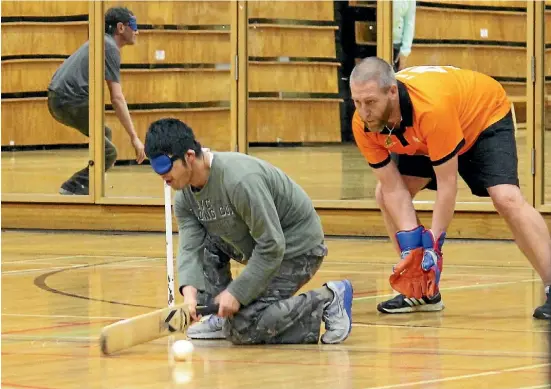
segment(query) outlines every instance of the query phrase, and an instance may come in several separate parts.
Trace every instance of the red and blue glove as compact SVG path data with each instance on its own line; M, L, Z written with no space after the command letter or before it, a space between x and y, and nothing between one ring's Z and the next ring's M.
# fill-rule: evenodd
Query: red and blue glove
M397 291L407 297L421 299L423 296L432 297L438 293L438 285L442 268L442 261L441 248L444 242L445 234L441 235L438 240L435 240L431 231L426 229L422 226L419 226L414 229L409 231L399 231L396 235L397 241L401 251L401 260L393 269L393 273L389 279L391 286Z

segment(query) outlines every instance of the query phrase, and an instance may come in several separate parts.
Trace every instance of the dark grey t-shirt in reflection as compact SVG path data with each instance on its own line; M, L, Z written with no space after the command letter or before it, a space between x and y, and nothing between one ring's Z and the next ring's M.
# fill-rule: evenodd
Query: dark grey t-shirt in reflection
M67 58L54 74L48 89L54 91L59 98L65 103L74 106L87 106L89 98L89 42L85 42L77 51ZM105 80L120 83L120 51L113 37L105 33Z

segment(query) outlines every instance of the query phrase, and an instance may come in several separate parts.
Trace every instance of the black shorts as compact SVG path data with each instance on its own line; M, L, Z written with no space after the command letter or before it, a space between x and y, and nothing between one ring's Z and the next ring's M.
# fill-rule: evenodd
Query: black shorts
M458 157L458 168L459 174L470 188L473 195L480 197L490 197L487 188L502 184L509 184L519 186L518 169L518 160L514 126L511 111L506 116L484 130L468 151ZM399 170L402 175L428 178L432 178L425 188L433 190L437 189L436 176L431 162L428 156L394 155L393 159L397 164Z

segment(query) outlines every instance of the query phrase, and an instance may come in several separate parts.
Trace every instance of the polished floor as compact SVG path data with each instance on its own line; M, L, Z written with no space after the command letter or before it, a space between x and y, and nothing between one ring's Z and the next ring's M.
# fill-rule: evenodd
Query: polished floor
M169 359L167 338L137 346L116 356L101 357L98 346L98 336L102 327L117 320L143 313L166 304L166 279L165 235L161 233L95 233L2 231L2 304L2 356L1 387L14 389L123 388L165 388L230 389L234 388L291 389L340 388L344 389L393 388L483 388L522 389L547 388L549 364L547 323L531 318L532 310L544 300L539 278L512 242L448 240L445 247L445 268L442 281L442 293L446 307L443 312L400 315L381 315L376 310L376 304L394 295L388 284L389 271L397 258L387 240L328 238L329 255L321 269L305 289L314 288L329 280L347 278L355 285L354 326L350 337L341 345L297 345L238 347L224 341L196 341L193 359L188 363L172 363Z

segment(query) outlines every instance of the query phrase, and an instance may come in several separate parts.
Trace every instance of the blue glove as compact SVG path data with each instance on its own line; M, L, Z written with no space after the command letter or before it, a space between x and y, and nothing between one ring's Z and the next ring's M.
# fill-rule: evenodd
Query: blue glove
M436 284L438 287L443 266L442 248L445 239L446 233L444 232L436 239L432 231L425 229L422 233L422 245L424 249L423 256L422 267L424 271L434 271L435 273Z
M396 234L396 238L401 251L401 256L402 260L410 251L417 248L423 247L422 238L423 231L425 230L423 226L419 226L414 229L407 231L398 231Z
M422 234L424 230L424 226L418 226L412 230L400 231L397 232L396 235L397 242L401 251L400 256L402 260L407 257L410 252L415 249L422 247ZM394 273L395 266L393 266L393 271Z

